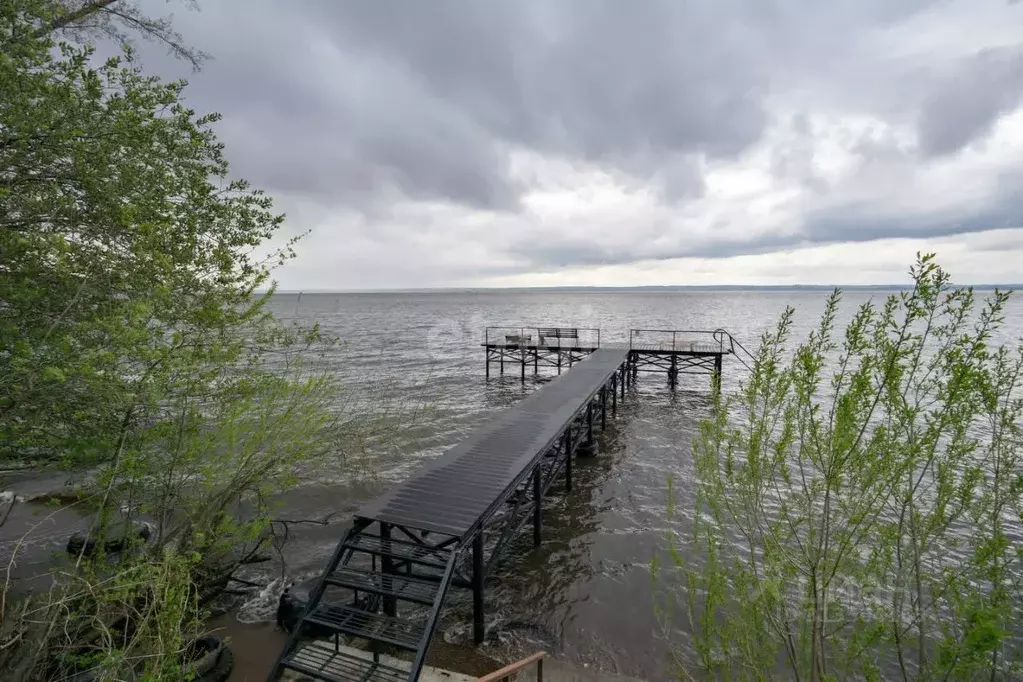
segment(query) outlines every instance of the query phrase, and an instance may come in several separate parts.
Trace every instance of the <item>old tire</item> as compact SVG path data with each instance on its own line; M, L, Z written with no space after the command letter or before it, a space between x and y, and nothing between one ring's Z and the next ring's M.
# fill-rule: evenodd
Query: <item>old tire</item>
M313 578L290 586L283 591L279 599L276 621L279 628L289 633L294 632L309 602L311 592L315 589L318 579ZM302 634L309 637L325 636L331 633L325 628L313 624L307 623L303 629Z
M233 652L223 639L214 635L206 635L199 638L189 647L190 654L196 658L181 667L186 679L196 682L225 682L233 671L234 659ZM100 678L94 671L88 670L73 675L65 682L99 682ZM137 677L129 671L133 681Z
M233 670L234 658L233 653L223 639L214 635L204 635L196 640L189 649L191 654L196 657L182 667L187 678L192 679L196 682L224 682Z
M204 676L199 678L199 682L225 682L228 678L233 670L234 662L234 655L232 649L225 645L221 653L217 664Z
M314 577L292 585L285 589L279 599L276 621L278 627L291 634L297 626L309 602L311 594L319 583L319 577ZM332 587L327 590L324 596L323 602L332 605L351 604L354 595L352 590L344 588ZM302 635L308 637L324 637L334 634L334 631L312 623L306 623L302 629ZM366 592L360 592L360 603L366 599Z
M103 542L103 548L106 553L114 553L123 551L127 545L137 540L143 542L148 541L152 533L151 527L143 522L135 522L129 533L122 529L112 533L110 537ZM69 539L67 546L67 551L71 556L76 557L80 555L91 556L96 553L98 546L98 541L85 531L80 531L73 534Z

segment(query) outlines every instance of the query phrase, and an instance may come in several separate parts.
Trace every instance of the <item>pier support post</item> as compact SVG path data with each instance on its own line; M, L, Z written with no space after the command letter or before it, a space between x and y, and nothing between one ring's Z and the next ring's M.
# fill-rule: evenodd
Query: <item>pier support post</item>
M539 348L535 348L533 352L533 363L534 375L538 374L538 362Z
M605 431L608 430L608 385L604 384L601 388L601 430Z
M669 371L669 376L668 378L670 386L674 387L676 383L677 379L677 358L674 354L671 357L671 365Z
M542 521L541 516L542 509L541 472L541 468L538 464L533 475L533 497L534 501L533 518L533 536L534 546L539 546L541 542L541 525Z
M473 540L472 559L473 568L472 575L473 607L473 629L474 643L478 645L484 642L484 568L483 545L483 532L481 529Z
M625 387L626 389L625 380L625 371L623 366L619 372L621 376L620 384L621 388L620 387L621 393L621 400L624 401L625 397Z
M526 374L526 350L523 345L520 350L521 366L521 379L524 383Z
M616 415L617 413L617 398L618 392L617 385L618 377L617 373L613 375L611 383L612 405L612 413Z
M556 351L557 359L557 365L558 373L560 376L562 369L562 354L560 348Z
M566 485L565 489L567 493L572 491L572 469L573 455L571 425L565 430L564 441L564 447L566 455Z
M385 596L383 599L383 608L385 615L392 617L396 616L397 605L395 596ZM381 557L381 573L386 576L394 573L393 560L388 554ZM380 522L380 536L383 544L386 546L386 542L390 537L390 524ZM384 587L389 587L391 579L384 577L382 579Z
M500 374L503 375L504 373L504 367L505 353L504 348L501 349L500 360Z
M490 376L490 370L491 352L489 348L486 351L486 373L485 375L488 380Z
M592 447L594 439L593 436L593 403L591 400L587 405L587 412L586 416L587 422L587 443Z
M585 426L585 436L577 446L577 452L580 457L590 457L596 455L596 443L593 434L594 410L594 401L591 399L587 404L584 420L584 424L579 427Z
M722 355L715 355L714 366L714 373L712 377L712 387L715 392L720 392L721 388L722 372Z

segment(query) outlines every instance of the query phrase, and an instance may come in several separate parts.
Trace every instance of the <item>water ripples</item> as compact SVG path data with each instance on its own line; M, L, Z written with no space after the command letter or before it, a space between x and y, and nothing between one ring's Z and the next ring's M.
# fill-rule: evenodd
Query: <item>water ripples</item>
M727 329L749 349L788 304L796 306L794 338L803 338L820 315L827 291L555 292L494 292L325 295L276 295L270 306L278 313L307 323L317 321L326 333L340 336L342 343L314 361L316 366L333 372L347 392L419 411L390 449L384 448L371 477L355 482L332 477L330 484L315 480L282 500L288 516L308 517L352 509L461 440L491 414L510 405L551 378L550 374L519 381L519 365L512 364L502 377L493 365L490 381L484 378L483 332L486 325L601 327L604 341L627 341L629 328ZM669 650L653 607L657 596L649 570L655 559L665 560L670 532L686 535L694 520L692 442L700 420L713 406L707 376L684 376L677 390L668 390L664 375L640 375L640 380L599 439L597 457L577 460L572 494L553 489L545 504L542 546L534 549L528 532L518 538L487 587L488 642L483 650L497 659L511 659L542 648L579 663L653 680L668 679ZM347 526L336 522L330 526L298 529L288 549L288 575L315 575ZM444 641L456 647L471 644L471 600L467 591L453 590L440 627ZM737 362L725 362L724 390L736 389L746 372ZM850 292L841 312L847 317L867 298L881 299L881 292ZM668 477L674 481L675 517L668 519ZM699 562L698 549L684 545L677 547L690 561ZM1019 303L1013 303L1005 318L1023 320ZM671 634L677 644L689 636L682 629ZM266 613L256 605L249 613Z

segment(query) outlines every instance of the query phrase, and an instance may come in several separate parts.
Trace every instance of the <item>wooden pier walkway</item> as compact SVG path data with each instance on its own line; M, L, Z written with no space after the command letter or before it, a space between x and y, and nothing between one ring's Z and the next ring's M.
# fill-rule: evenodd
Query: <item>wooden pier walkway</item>
M374 520L405 527L436 532L468 539L511 494L533 468L537 460L552 448L565 431L567 426L597 395L616 372L620 372L627 360L628 349L622 347L597 349L560 378L535 391L485 424L456 446L427 465L411 478L358 511L357 518Z
M524 524L532 520L534 545L541 543L543 498L557 479L571 491L573 457L595 454L594 426L603 428L639 371L666 371L672 384L683 370L720 374L722 357L734 352L731 337L719 330L716 343L679 345L676 332L669 347L664 341L650 341L600 346L598 329L594 340L581 339L578 328L539 328L535 342L521 331L484 342L488 366L493 358L518 360L524 377L527 364L558 367L559 376L491 419L456 446L383 495L357 510L352 528L339 543L269 679L276 680L287 670L330 682L394 682L417 679L450 586L472 589L474 638L478 644L484 638L484 585L486 576ZM384 647L403 648L417 653L410 672L389 668L378 661ZM300 647L300 635L306 627L333 634L337 646L331 651L322 647ZM370 660L352 657L340 649L340 636L368 639L375 656ZM327 591L340 589L348 596L345 602L324 600Z

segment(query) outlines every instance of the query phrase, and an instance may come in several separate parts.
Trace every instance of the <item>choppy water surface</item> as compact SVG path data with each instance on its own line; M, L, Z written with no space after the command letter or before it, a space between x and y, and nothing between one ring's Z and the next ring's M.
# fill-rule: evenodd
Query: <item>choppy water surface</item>
M484 377L484 354L479 345L486 325L601 327L604 340L627 340L628 328L727 329L749 348L788 304L796 307L796 339L815 324L828 292L822 291L731 290L674 292L503 292L277 295L271 305L279 316L319 325L343 343L316 361L339 376L348 397L368 397L382 405L400 404L406 413L392 447L375 467L379 476L348 484L343 470L309 482L286 498L282 518L317 518L340 512L330 526L296 526L287 549L287 578L298 579L318 573L341 533L352 509L459 440L493 412L511 404L549 378L519 380L517 366L503 376ZM471 647L469 593L453 589L441 628L447 659L469 660L482 654L501 661L542 648L579 663L652 680L667 679L668 646L654 611L655 592L648 567L667 544L667 478L675 479L680 517L673 523L686 525L692 502L691 443L698 423L711 407L708 377L685 376L675 390L669 390L664 376L640 375L639 383L601 439L599 457L577 461L573 493L556 492L546 503L542 546L534 550L527 532L487 583L488 643L480 652ZM842 317L847 318L868 298L881 299L886 293L858 291L846 294ZM734 388L746 372L736 361L725 361L724 389ZM1011 334L1020 332L1023 304L1017 297L1006 315ZM241 614L251 620L270 615L256 603ZM672 636L676 644L684 639L683 631Z

